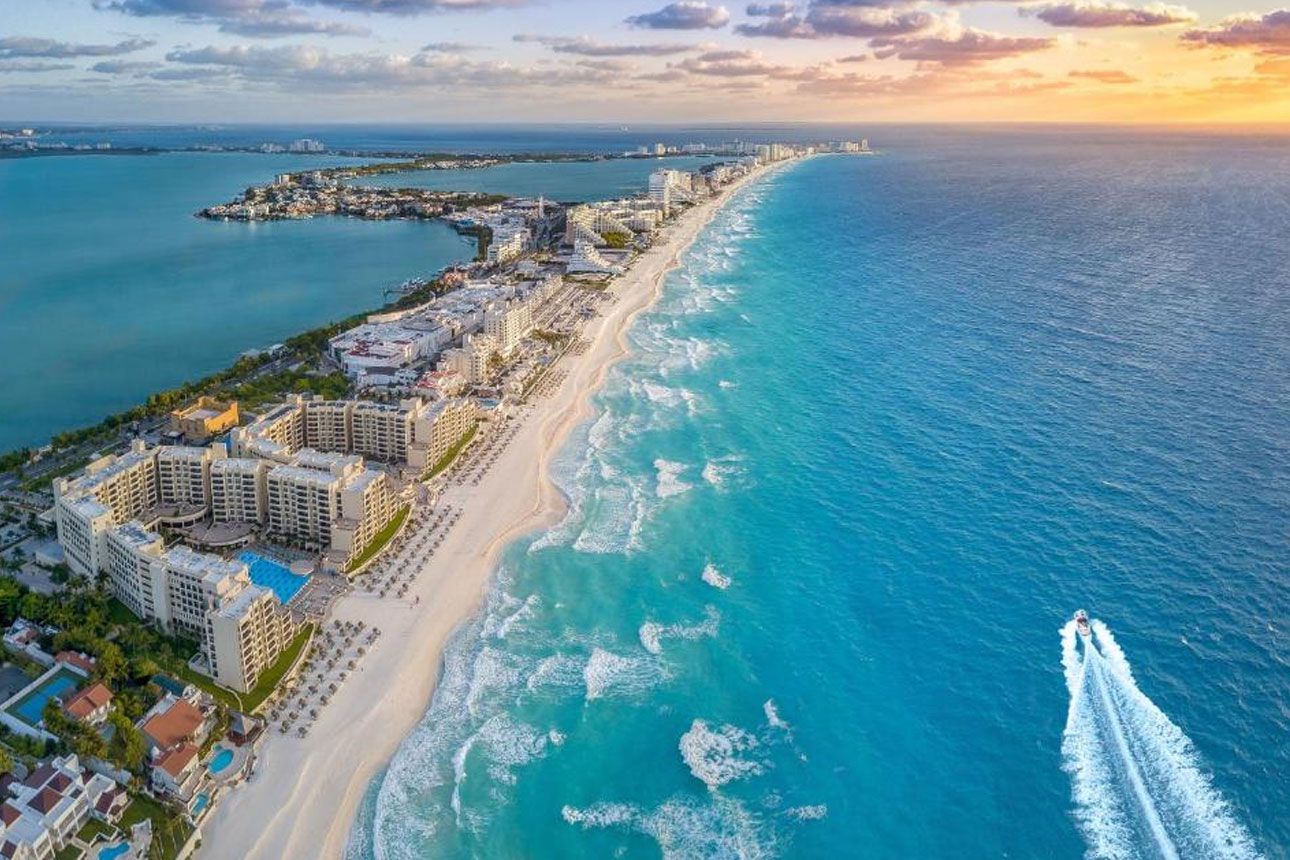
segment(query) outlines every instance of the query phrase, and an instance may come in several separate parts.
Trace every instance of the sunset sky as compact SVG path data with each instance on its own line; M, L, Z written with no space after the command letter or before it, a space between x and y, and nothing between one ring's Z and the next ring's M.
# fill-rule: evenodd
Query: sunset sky
M897 2L893 0L808 0L744 4L646 0L0 0L0 120L161 121L613 121L1020 121L1290 123L1290 9L1207 0L1180 4L1127 0L1045 0L1041 2Z

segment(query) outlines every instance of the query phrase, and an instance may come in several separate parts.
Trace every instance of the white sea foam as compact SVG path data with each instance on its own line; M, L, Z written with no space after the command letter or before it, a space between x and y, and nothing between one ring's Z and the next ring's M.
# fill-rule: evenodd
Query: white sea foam
M758 759L745 757L758 751L759 743L756 737L743 729L727 724L715 729L704 720L695 719L690 728L680 739L679 746L683 760L695 777L705 783L709 789L715 789L733 780L760 774L764 771L764 766Z
M667 676L659 662L649 658L620 655L597 646L592 652L583 669L585 692L585 701L590 702L610 696L639 694L655 686Z
M654 839L663 860L763 860L776 855L776 835L764 820L751 813L736 799L711 794L705 801L680 795L671 798L650 811L627 803L601 802L582 808L564 806L561 817L571 825L587 829L599 828L622 829L641 833Z
M644 622L637 633L643 647L652 654L658 655L662 653L661 639L665 626L656 622Z
M583 687L584 683L583 669L585 662L582 658L570 654L556 653L541 659L527 680L526 687L530 692L544 687L563 688Z
M720 614L714 606L705 606L705 617L703 621L693 625L677 624L665 625L651 621L644 622L639 629L638 636L642 646L653 655L661 654L663 649L662 642L667 638L690 640L716 636L719 628Z
M630 804L602 802L580 809L566 804L562 809L562 817L567 823L581 826L583 829L602 828L632 824L639 815L638 809Z
M773 699L768 699L763 705L763 710L768 726L773 729L786 731L790 729L789 725L780 715Z
M1092 645L1085 644L1082 662L1073 651L1077 646L1071 626L1062 629L1063 663L1072 698L1063 740L1064 769L1071 773L1076 818L1087 840L1092 858L1138 857L1146 854L1167 859L1196 857L1241 860L1260 857L1247 831L1212 785L1190 740L1136 685L1123 651L1105 624L1094 621Z
M814 805L806 805L794 807L787 809L784 814L788 817L803 821L814 820L820 820L826 817L828 813L828 808L826 804L816 804Z
M482 702L503 692L513 689L521 679L521 673L513 655L499 649L485 645L479 652L474 664L465 698L465 706L468 712L473 715L479 712Z
M733 454L708 460L702 471L702 478L713 487L719 490L727 488L730 483L741 477L744 473L744 469L741 463L743 458L738 455Z
M641 549L641 532L650 510L645 501L645 485L640 479L625 479L617 483L599 487L587 501L581 529L572 546L580 552L596 554L628 553Z
M701 574L702 581L711 586L718 589L723 590L727 589L732 583L732 578L720 571L713 563L707 563Z
M685 464L660 458L654 460L653 464L657 473L656 482L656 493L659 498L668 498L682 494L691 489L692 485L682 480L681 476L688 468Z
M495 783L510 785L516 782L515 770L527 764L543 754L550 740L548 734L531 725L514 719L503 711L495 714L486 721L478 732L479 743L486 752L489 764L488 773Z

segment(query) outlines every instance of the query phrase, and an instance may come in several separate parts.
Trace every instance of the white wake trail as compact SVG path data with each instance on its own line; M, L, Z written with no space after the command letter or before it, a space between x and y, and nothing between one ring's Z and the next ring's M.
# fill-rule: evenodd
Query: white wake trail
M1203 772L1199 758L1189 739L1136 685L1126 656L1105 624L1093 622L1094 643L1085 642L1082 659L1073 622L1062 629L1063 666L1071 700L1063 743L1064 768L1071 774L1076 817L1089 845L1090 858L1128 858L1253 860L1259 856L1248 833Z

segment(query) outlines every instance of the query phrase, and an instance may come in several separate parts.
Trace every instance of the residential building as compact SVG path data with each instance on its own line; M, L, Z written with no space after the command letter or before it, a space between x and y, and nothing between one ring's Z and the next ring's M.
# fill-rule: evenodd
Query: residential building
M46 860L64 849L76 833L92 818L111 823L117 822L130 800L125 790L109 777L84 770L75 754L43 762L21 781L7 775L0 780L5 798L0 804L0 856L7 858L30 858L34 860Z
M63 705L64 712L76 720L92 725L101 725L106 721L113 696L109 688L101 682L97 682L72 695Z

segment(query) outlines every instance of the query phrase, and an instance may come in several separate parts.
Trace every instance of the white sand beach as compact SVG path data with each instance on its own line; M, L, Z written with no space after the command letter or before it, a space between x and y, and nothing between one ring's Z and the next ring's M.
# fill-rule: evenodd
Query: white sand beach
M633 319L657 300L665 276L711 218L742 184L766 174L761 169L725 191L720 198L699 204L678 218L612 287L620 297L583 331L591 346L581 355L566 356L561 365L569 373L554 395L538 400L513 439L478 486L449 486L442 499L464 513L402 599L355 593L337 603L334 618L363 621L382 630L381 637L323 711L305 739L273 733L263 744L255 777L227 794L204 824L200 858L270 860L341 857L364 790L426 712L441 668L443 650L452 632L479 608L500 550L519 535L555 523L563 516L565 500L547 476L549 462L571 429L590 414L590 400L613 363L627 353L626 333Z

